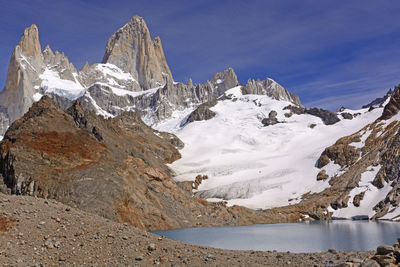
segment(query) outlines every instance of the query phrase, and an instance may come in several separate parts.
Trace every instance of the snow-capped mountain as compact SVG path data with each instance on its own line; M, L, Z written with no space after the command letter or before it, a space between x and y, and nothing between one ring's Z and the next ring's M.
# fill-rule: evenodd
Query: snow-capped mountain
M246 85L240 85L234 70L230 68L216 74L203 84L183 83L174 81L164 55L160 39L152 39L146 24L142 18L136 16L109 38L102 62L91 65L87 64L79 71L64 54L53 50L47 45L42 52L37 27L33 25L26 29L10 60L6 84L0 95L0 134L4 134L8 126L23 116L31 106L45 95L49 95L65 111L78 99L84 109L93 110L104 117L114 117L128 111L137 111L144 122L157 130L176 134L186 144L181 151L182 158L169 166L176 173L175 181L194 181L199 174L208 179L196 180L192 191L194 196L214 201L227 201L228 205L240 205L255 209L278 208L288 216L281 221L287 221L304 216L320 219L366 215L371 218L396 218L400 215L398 181L398 159L396 150L398 126L398 89L359 110L340 109L337 113L316 108L309 109L302 106L299 98L272 79L266 77L264 81L249 79Z
M41 52L38 28L34 25L26 29L11 58L6 84L0 95L0 116L1 124L0 135L4 133L9 124L22 116L34 102L39 100L43 94L51 95L64 109L72 105L73 101L80 99L85 108L95 110L97 114L110 117L132 110L140 112L144 120L151 125L171 116L174 111L189 108L193 108L205 102L215 99L221 95L228 89L238 85L238 81L233 69L229 68L223 72L215 74L210 81L200 84L193 84L191 80L186 83L174 82L163 52L161 41L157 36L153 41L145 22L140 16L135 16L124 26L111 36L107 44L105 54L101 63L91 65L87 64L80 70L76 69L63 53L55 52L48 46ZM254 92L267 94L277 99L284 99L300 105L299 98L268 78L264 82L249 80L247 87L249 93Z

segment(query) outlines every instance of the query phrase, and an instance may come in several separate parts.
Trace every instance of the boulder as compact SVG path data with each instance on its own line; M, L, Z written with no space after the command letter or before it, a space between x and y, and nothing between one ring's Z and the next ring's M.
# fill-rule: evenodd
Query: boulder
M365 192L362 192L360 193L355 196L354 196L353 200L353 204L355 207L359 207L360 205L361 200L364 198Z
M308 114L316 116L320 118L321 118L325 125L331 125L336 123L341 120L337 117L337 115L331 111L317 108L312 108L310 109L306 109L305 113Z
M317 181L324 180L328 179L329 177L329 176L326 172L325 170L321 170L318 174L317 177Z
M275 124L279 123L278 119L276 118L277 114L277 112L273 110L269 112L268 118L264 118L262 121L262 124L265 126L275 125Z
M380 255L386 255L392 253L396 252L395 251L394 247L392 246L386 245L382 245L377 247L377 254Z
M341 112L341 115L344 119L351 120L353 119L353 115L352 114L347 112L343 112L342 114Z
M217 100L212 100L202 104L195 109L188 117L185 123L186 124L195 121L199 121L212 119L217 114L213 111L209 109L217 104Z

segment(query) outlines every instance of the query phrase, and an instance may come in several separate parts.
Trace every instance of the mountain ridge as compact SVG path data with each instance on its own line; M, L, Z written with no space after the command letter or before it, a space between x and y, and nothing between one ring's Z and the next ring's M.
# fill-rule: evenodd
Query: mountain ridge
M80 70L76 69L64 54L53 50L48 45L41 51L38 28L34 24L25 31L21 39L23 49L11 57L8 77L4 88L0 95L0 116L2 128L0 134L4 133L9 124L23 115L33 103L46 94L51 95L62 106L66 108L71 105L73 101L79 98L86 108L92 109L105 116L115 116L130 110L140 111L143 118L151 125L171 116L175 110L194 107L221 96L225 91L237 85L238 81L233 69L229 68L223 72L214 74L211 80L201 84L193 84L191 80L187 83L174 82L172 75L165 58L160 39L157 37L152 40L147 26L142 17L134 16L129 22L115 32L108 41L102 63L86 64ZM270 86L272 82L266 82L264 90L262 85L258 85L257 90L276 98L288 99L297 105L301 104L299 99L279 85ZM16 70L21 70L24 74L21 79L15 76L20 72ZM249 85L249 91L254 87ZM26 55L22 52L26 50Z

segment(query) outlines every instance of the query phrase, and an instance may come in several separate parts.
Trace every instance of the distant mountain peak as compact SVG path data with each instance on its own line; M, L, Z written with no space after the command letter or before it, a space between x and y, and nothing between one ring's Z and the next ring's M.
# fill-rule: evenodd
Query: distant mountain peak
M144 89L148 89L164 85L166 82L166 76L167 74L172 81L172 74L166 61L160 38L151 39L149 30L143 18L139 16L134 16L128 23L114 33L107 42L106 49L102 63L110 63L115 65L124 71L130 73L139 83Z
M37 57L41 55L41 46L39 40L39 32L37 26L33 23L30 27L26 28L23 34L19 43L20 49L21 47L21 51L25 56L32 57Z
M387 120L391 118L395 115L400 111L400 85L396 87L394 92L390 90L387 94L388 97L388 94L390 98L389 102L388 103L384 108L384 110L381 117L379 118L382 120ZM389 93L390 93L392 94L389 95Z

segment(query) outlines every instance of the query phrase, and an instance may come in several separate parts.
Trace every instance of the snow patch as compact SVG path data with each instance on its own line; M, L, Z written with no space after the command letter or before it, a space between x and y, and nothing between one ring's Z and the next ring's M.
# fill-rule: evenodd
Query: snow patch
M42 81L41 86L45 93L51 93L59 95L70 100L74 100L80 97L85 93L85 89L79 82L75 82L70 80L65 80L60 78L58 73L52 70L47 69L39 76Z
M40 100L41 99L43 95L39 93L35 93L33 96L33 100L36 102Z
M107 75L115 78L119 80L132 81L137 82L130 73L123 72L122 70L115 65L114 65L110 63L105 63L107 64L97 64L95 67L95 69L101 72L107 76Z
M322 168L323 171L324 169L329 177L339 176L345 172L345 170L341 169L340 165L338 164L336 164L332 161L330 161L327 165Z

